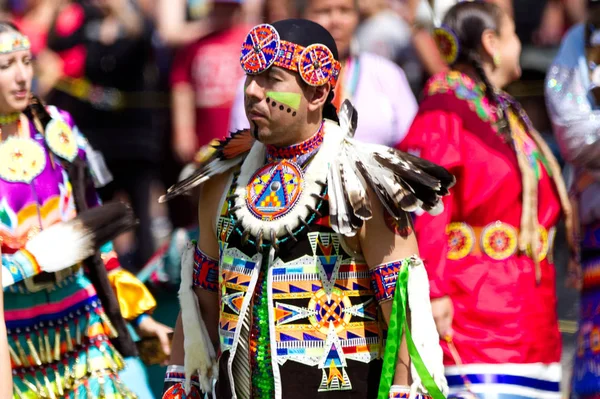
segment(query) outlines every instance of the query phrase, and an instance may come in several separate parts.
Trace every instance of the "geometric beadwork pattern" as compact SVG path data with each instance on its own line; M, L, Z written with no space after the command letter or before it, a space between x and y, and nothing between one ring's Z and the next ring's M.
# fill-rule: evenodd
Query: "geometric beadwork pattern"
M320 266L319 271L320 276L327 294L330 295L334 287L337 276L342 259L340 255L340 240L339 235L332 233L309 233L308 238L313 252L313 256L318 260L316 264Z
M300 69L300 75L307 84L311 86L321 86L328 82L334 72L334 59L332 53L326 46L319 44L314 44L307 47L302 53L299 65Z
M397 261L381 265L371 270L372 286L376 298L378 302L387 301L393 299L396 287L396 283L399 271L401 267L401 262Z
M299 73L304 81L311 86L321 86L330 81L332 88L336 85L342 65L335 59L331 51L327 46L320 44L315 44L305 47L294 43L281 40L279 34L273 26L266 24L261 24L253 28L247 36L242 46L240 61L243 70L250 75L257 75L267 70L273 65Z
M236 248L228 248L222 252L219 272L220 272L220 299L221 309L219 323L219 332L221 347L221 351L230 350L234 345L234 339L236 330L240 324L240 318L244 318L248 311L248 306L244 301L249 302L249 298L246 295L251 282L258 273L260 262L262 255L258 254L249 258Z
M303 173L300 167L295 163L284 160L283 161L267 165L257 171L247 187L247 192L246 203L251 213L257 218L264 221L271 221L283 216L293 209L299 198L302 191L303 181Z
M253 28L247 36L242 46L241 57L240 59L242 67L247 74L258 74L263 72L273 65L279 51L280 41L279 35L275 28L267 24L262 24Z

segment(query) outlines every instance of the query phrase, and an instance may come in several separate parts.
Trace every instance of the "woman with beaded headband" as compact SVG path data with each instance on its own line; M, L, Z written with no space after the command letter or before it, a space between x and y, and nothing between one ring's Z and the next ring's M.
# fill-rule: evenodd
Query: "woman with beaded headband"
M12 372L14 398L134 398L135 394L122 384L117 374L124 366L123 356L135 356L137 352L124 320L134 321L142 335L159 333L159 325L146 314L155 308L154 298L135 277L121 269L109 239L135 225L132 212L126 207L116 204L101 206L93 186L106 183L107 174L98 161L98 157L75 125L69 114L52 106L45 107L30 92L33 73L28 39L10 24L0 22L0 245L2 262L3 306Z
M445 353L446 374L452 395L468 387L482 398L507 397L560 398L561 364L561 341L556 313L555 272L552 260L555 226L562 216L567 216L569 235L571 239L570 206L558 164L540 135L534 129L519 103L501 89L520 76L519 56L521 47L512 19L496 5L480 1L459 3L450 9L434 36L451 70L432 77L426 85L418 114L406 138L398 147L444 166L457 176L457 185L444 200L445 212L433 219L426 214L416 217L415 229L430 279L433 312ZM570 239L573 256L576 251Z
M587 0L587 22L575 26L565 35L559 51L547 75L545 92L548 111L561 152L568 163L566 170L571 182L569 189L574 205L574 217L580 240L581 262L571 262L569 269L571 283L581 290L579 324L572 381L572 392L579 398L591 399L600 397L600 371L597 366L600 359L598 340L600 324L598 309L600 302L600 282L598 278L600 267L600 185L598 177L600 153L600 89L600 0Z

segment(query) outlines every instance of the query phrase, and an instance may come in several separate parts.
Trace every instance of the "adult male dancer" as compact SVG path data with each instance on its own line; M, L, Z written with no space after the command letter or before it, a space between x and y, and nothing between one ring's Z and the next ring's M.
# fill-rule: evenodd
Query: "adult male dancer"
M199 210L200 237L195 250L191 245L182 262L182 318L174 340L172 365L167 372L165 398L179 398L184 388L192 398L200 394L188 382L198 370L197 384L204 392L213 390L210 379L218 379L213 391L218 398L304 398L314 393L327 398L369 398L408 397L410 392L442 397L445 384L438 337L431 313L428 284L407 213L420 208L434 212L455 179L443 168L383 146L358 144L351 138L356 127L356 111L346 101L338 117L331 103L340 68L334 39L321 25L305 20L283 20L270 25L258 25L248 35L242 47L241 64L246 73L245 108L253 129L236 133L220 144L214 156L189 178L169 190L166 200L203 182ZM402 333L407 326L407 298L412 335ZM218 361L212 343L219 346Z

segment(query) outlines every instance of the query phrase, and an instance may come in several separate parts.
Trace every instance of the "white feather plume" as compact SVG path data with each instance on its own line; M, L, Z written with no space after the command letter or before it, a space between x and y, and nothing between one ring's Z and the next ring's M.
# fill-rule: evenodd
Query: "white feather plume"
M59 271L77 264L94 254L95 250L94 239L93 233L88 229L84 225L80 220L75 219L68 222L63 222L55 224L43 230L27 242L24 248L33 255L42 270L50 273Z
M429 281L426 269L422 261L415 256L410 259L409 267L408 288L408 304L410 309L411 321L411 332L414 343L427 369L433 378L439 389L446 395L448 394L448 385L444 373L443 356L443 352L439 342L439 337L433 317L430 299ZM413 382L411 386L411 397L417 393L427 393L413 363L411 363L411 374Z
M192 287L195 248L193 242L188 242L182 255L181 266L181 283L179 293L179 297L182 315L182 322L184 334L184 366L186 379L185 384L186 393L191 390L191 378L194 374L198 373L201 390L208 393L212 392L213 387L212 380L217 378L218 372L216 361L216 353L209 337L207 329L202 317L197 298Z

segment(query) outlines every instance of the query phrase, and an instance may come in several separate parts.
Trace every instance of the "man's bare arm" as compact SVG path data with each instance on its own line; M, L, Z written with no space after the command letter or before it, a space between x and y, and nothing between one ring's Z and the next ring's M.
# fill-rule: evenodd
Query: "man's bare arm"
M406 238L396 234L387 225L384 218L384 211L379 201L373 201L372 207L373 212L373 216L365 225L361 231L360 238L360 243L364 257L371 270L380 265L401 260L418 254L418 248L416 238L412 233ZM410 385L412 382L410 376L410 358L408 352L405 335L403 335L394 380L394 385ZM386 323L389 323L392 306L392 301L382 302L380 306ZM371 198L375 197L374 193L371 193Z

